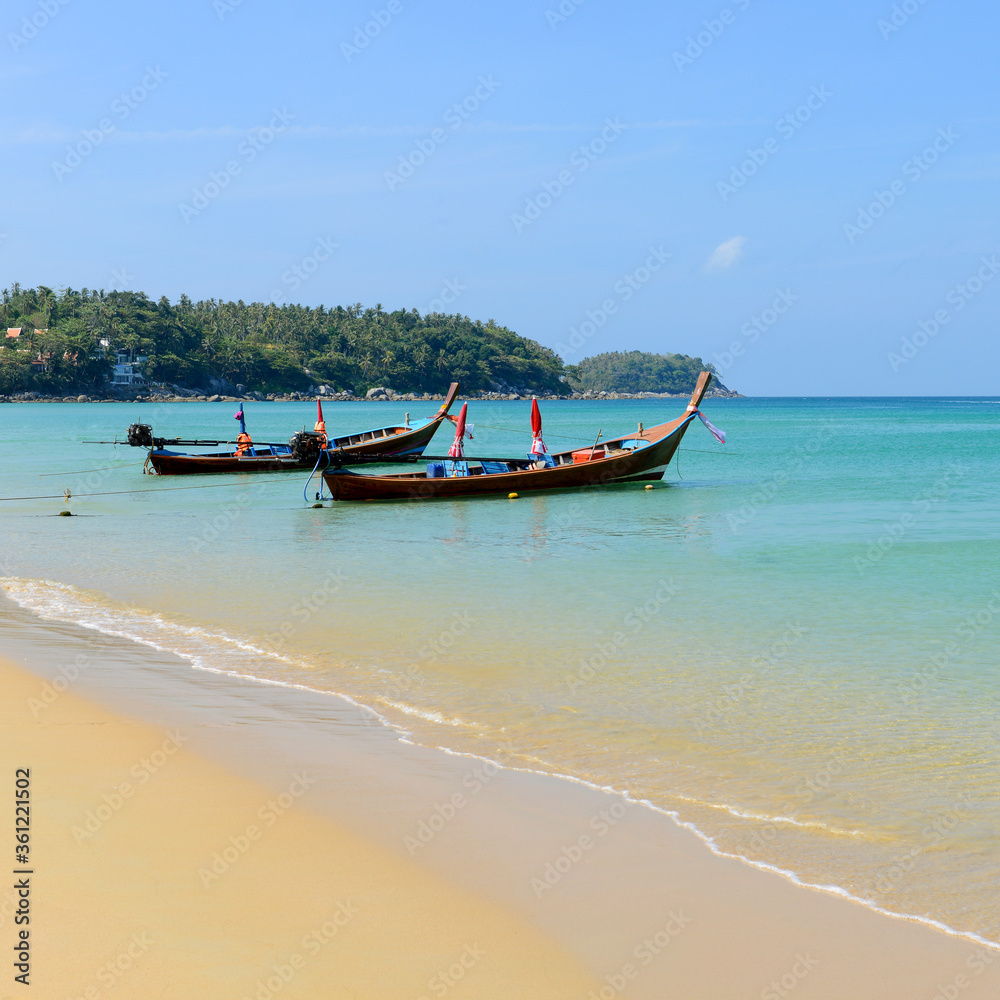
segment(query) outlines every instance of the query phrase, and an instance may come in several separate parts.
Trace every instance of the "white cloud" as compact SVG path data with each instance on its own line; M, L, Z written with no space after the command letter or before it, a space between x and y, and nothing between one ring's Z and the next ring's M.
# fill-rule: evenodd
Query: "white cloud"
M747 238L743 236L736 236L720 244L713 252L706 264L705 271L719 271L727 269L741 259L743 252L743 248Z

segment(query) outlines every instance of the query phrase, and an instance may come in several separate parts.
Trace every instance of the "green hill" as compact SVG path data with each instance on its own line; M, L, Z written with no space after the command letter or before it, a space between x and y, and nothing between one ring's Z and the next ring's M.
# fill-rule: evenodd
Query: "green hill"
M385 384L401 392L440 392L454 379L468 392L510 387L565 394L562 363L554 352L490 320L484 323L461 315L419 314L416 310L387 312L379 306L365 309L360 304L330 308L207 300L193 303L186 295L173 305L165 297L154 303L144 293L82 290L23 289L16 285L2 292L3 328L23 327L17 345L0 337L0 393L35 391L58 394L101 390L113 366L115 350L145 356L144 375L151 380L200 387L216 377L263 392L303 390L320 383L362 394L369 388Z
M711 365L707 365L699 358L676 354L657 354L637 351L604 353L583 359L580 364L565 367L566 381L576 391L602 391L632 394L642 392L686 394L693 390L698 374L707 368L714 371ZM720 382L713 382L713 388L726 389Z
M126 352L131 360L142 356L141 372L148 381L217 392L221 383L267 393L302 391L320 384L362 395L370 388L383 385L402 393L439 393L452 381L460 381L465 392L490 391L566 395L573 391L689 393L705 364L698 358L631 351L600 354L567 367L553 351L489 320L484 323L465 316L354 306L316 307L208 300L193 302L185 295L173 304L164 297L155 302L140 292L38 288L25 290L16 284L1 292L2 329L21 328L18 337L0 337L0 394L31 392L56 395L108 392L117 352Z

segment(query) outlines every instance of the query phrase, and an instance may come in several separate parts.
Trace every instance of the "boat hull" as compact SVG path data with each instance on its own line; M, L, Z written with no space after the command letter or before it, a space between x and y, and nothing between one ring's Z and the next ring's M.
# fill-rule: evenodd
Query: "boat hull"
M698 413L698 408L711 380L711 372L705 371L700 375L689 404L683 415L670 422L644 429L641 424L636 432L586 449L558 453L551 456L552 464L539 468L522 460L509 460L515 468L508 471L488 472L493 460L468 460L468 475L429 478L425 472L370 475L344 469L326 470L322 475L333 499L338 501L411 500L454 498L579 489L624 483L660 480L688 428Z
M175 475L209 473L231 473L297 471L312 468L314 463L301 462L290 455L284 456L259 456L224 454L196 455L177 453L164 450L152 450L148 460L156 472L161 475Z
M327 450L327 465L369 461L416 461L422 454L443 421L459 390L458 383L453 383L436 416L422 426L413 429L401 426L381 428L356 435L347 435L333 439ZM290 450L272 449L266 455L222 453L195 455L154 448L149 455L150 464L159 475L214 473L272 472L310 470L316 465L316 459L302 460L295 457Z
M355 473L345 469L324 472L324 480L334 500L420 500L438 498L465 497L586 488L630 482L660 481L692 418L693 413L669 436L629 454L616 455L577 464L564 464L557 467L445 478L427 478L424 473L381 476Z

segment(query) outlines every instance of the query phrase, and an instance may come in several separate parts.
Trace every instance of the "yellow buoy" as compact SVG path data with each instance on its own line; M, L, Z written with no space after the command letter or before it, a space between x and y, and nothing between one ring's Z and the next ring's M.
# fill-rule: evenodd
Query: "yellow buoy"
M645 487L646 490L651 490L655 487L651 484L647 484Z
M518 494L516 492L512 492L508 494L508 498L511 499L516 499L518 498Z

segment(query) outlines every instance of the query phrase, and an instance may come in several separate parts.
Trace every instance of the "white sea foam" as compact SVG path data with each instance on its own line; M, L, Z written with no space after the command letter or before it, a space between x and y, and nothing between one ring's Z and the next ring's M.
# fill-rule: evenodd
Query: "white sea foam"
M440 713L386 698L377 697L372 699L378 703L385 705L405 714L443 725L476 729L481 728L478 724L467 722L461 719L447 717Z
M263 677L249 669L253 660L259 671L261 659L296 667L309 668L305 662L267 650L225 634L171 621L154 612L121 606L68 585L52 581L9 577L0 579L0 585L14 602L45 619L60 621L130 640L185 659L196 669L340 698L393 731L401 742L419 744L412 734L371 707L342 692L320 689L299 683ZM975 932L959 930L935 918L893 911L836 885L809 882L794 871L723 849L713 837L675 811L637 797L624 790L553 770L503 764L488 756L442 746L434 747L446 754L479 760L507 770L541 775L574 783L612 795L670 818L676 825L693 833L713 853L777 875L801 887L833 894L888 917L924 924L947 934L1000 951L1000 944ZM840 830L819 822L750 812L732 806L675 795L692 804L725 810L733 815L753 821L819 828L843 836L867 836L860 831ZM475 724L448 718L438 713L382 699L377 699L396 710L436 724L477 728ZM209 664L206 659L226 655L226 667ZM523 759L547 763L524 754Z
M818 820L801 820L793 816L773 815L749 811L724 803L715 803L674 793L671 797L680 801L684 801L700 807L724 811L736 817L771 825L787 825L821 830L835 836L853 837L870 839L872 834L865 831L835 827Z
M55 581L10 577L0 579L0 585L14 602L43 618L73 624L104 634L126 639L180 657L196 669L268 685L290 688L339 697L392 730L400 737L410 737L410 731L389 719L370 705L361 703L346 693L264 675L265 667L310 670L312 665L303 660L255 645L222 632L171 621L156 612L115 604L104 598ZM477 728L475 724L387 699L373 699L406 714L439 724Z

